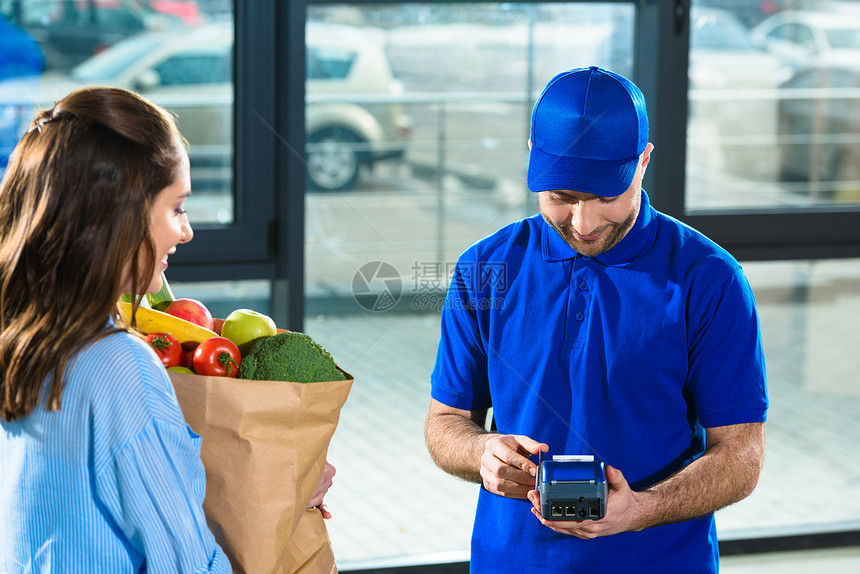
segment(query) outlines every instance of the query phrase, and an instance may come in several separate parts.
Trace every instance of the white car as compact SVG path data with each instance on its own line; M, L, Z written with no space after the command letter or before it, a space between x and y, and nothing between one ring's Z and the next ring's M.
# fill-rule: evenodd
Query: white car
M765 20L753 29L751 40L753 44L780 58L785 64L797 69L813 65L855 65L860 59L860 11L832 11L788 10L779 13Z
M696 137L690 140L690 158L693 163L745 177L764 178L770 177L773 166L772 156L776 130L776 101L769 92L777 87L786 77L786 72L777 58L753 47L750 40L750 30L728 11L711 8L692 8L690 20L690 47L688 71L690 108L689 127ZM747 145L754 140L757 145Z
M180 130L189 142L193 176L196 188L223 187L231 173L233 141L233 24L221 23L176 32L145 32L126 39L77 66L67 75L55 72L0 83L0 133L12 130L21 135L30 121L35 107L47 107L74 89L88 85L108 85L129 88L176 113ZM307 28L307 102L306 117L308 186L313 189L335 191L353 186L362 165L403 155L412 125L396 100L400 93L381 43L374 35L353 27L310 23Z

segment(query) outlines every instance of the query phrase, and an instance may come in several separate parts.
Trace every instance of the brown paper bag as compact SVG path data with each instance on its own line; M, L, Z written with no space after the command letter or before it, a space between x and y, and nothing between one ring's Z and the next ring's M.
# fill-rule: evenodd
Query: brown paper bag
M291 540L289 554L297 568L293 571L299 574L314 574L318 573L337 574L333 555L323 517L318 509L312 508L306 510Z
M322 478L328 447L353 380L312 383L243 380L221 377L211 377L169 372L186 420L193 430L202 436L202 456L207 481L204 508L210 528L230 560L235 573L256 574L330 574L336 571L333 554L320 510L306 508Z

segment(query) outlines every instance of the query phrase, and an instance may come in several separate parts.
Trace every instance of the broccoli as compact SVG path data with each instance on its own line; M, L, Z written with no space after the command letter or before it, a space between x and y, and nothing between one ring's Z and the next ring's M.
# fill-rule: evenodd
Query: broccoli
M241 361L238 379L287 381L305 383L338 380L345 380L346 376L337 367L331 355L308 335L296 332L283 332L262 340L256 344Z

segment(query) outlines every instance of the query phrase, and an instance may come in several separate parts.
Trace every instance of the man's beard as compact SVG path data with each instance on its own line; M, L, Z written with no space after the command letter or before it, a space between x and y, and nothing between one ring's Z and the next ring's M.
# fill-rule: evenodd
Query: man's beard
M574 228L570 225L558 225L541 212L544 219L560 236L571 248L583 255L593 257L605 253L618 244L632 227L638 215L638 210L633 210L629 216L622 223L608 223L600 237L594 240L584 240L576 238L573 232Z

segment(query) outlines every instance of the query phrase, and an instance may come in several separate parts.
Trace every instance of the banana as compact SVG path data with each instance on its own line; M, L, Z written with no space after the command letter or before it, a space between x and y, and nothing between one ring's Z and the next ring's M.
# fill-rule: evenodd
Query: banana
M139 307L136 314L138 330L148 334L155 333L169 333L176 337L183 346L194 346L209 338L218 336L215 332L182 319L154 309ZM128 326L131 321L131 304L119 300L117 304L120 316Z

